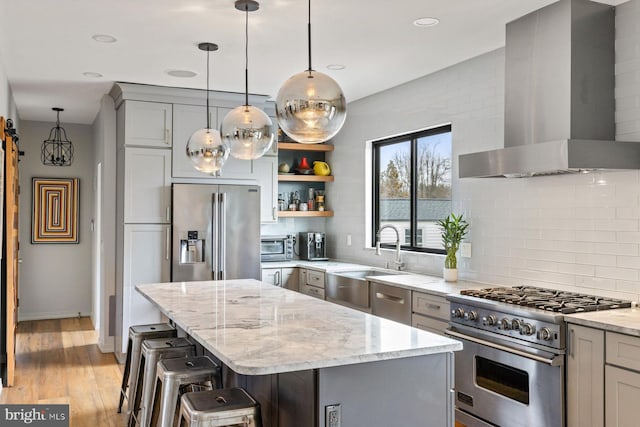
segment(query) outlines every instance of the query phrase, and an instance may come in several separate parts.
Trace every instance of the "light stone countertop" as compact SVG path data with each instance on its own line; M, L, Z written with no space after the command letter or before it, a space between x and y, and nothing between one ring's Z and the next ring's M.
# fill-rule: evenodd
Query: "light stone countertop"
M235 372L246 375L261 375L304 370L457 351L462 349L462 343L454 340L334 304L252 279L165 283L137 285L136 289L159 308L162 312Z
M636 336L640 336L640 308L633 308L597 311L577 314L564 315L567 322L590 327L602 329L607 331Z
M404 271L399 271L395 274L366 277L370 281L422 292L429 293L438 296L445 296L452 293L458 293L462 290L483 288L493 286L489 284L469 281L445 282L443 278L429 275ZM357 264L332 260L328 261L318 261L292 260L291 261L275 262L261 262L261 268L293 268L297 267L317 270L327 273L331 273L344 271L373 269L394 272L392 270L361 264Z

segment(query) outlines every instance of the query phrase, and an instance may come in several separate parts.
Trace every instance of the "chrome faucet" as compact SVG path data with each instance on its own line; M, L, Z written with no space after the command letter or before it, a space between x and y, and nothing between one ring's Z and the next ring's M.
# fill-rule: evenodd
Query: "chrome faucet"
M401 260L400 249L401 245L400 238L400 233L398 229L394 226L389 224L386 224L379 228L376 234L376 255L381 256L380 243L380 232L386 228L390 228L394 230L396 234L396 258L394 261L398 270L401 270L404 265L403 261Z

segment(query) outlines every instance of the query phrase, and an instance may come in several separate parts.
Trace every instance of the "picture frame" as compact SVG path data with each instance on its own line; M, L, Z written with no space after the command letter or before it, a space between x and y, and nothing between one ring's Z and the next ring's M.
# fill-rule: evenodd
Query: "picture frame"
M31 243L38 244L49 244L53 243L62 244L79 244L78 222L79 214L79 178L38 178L34 177L32 181L33 185L32 210L32 236Z

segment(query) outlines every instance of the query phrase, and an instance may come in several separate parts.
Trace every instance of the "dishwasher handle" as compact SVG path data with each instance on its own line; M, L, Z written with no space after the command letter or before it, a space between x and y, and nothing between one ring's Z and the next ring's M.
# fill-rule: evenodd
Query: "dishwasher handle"
M375 298L385 300L394 303L401 304L405 304L405 299L400 297L395 296L386 294L380 292L376 292L375 294Z

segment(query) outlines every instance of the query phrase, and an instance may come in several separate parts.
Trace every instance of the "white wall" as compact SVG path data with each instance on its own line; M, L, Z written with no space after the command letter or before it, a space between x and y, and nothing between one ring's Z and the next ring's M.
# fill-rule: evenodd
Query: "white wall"
M15 129L19 129L19 123L18 112L12 95L12 91L9 84L8 78L5 71L2 58L0 58L0 115L6 119L13 119Z
M93 135L91 126L66 124L62 114L62 124L74 146L74 161L70 167L43 166L40 159L41 145L55 123L27 121L22 121L20 128L20 147L26 154L20 161L19 167L20 173L20 255L23 261L20 265L19 278L19 320L72 317L79 314L88 315L91 311L91 238L90 221L93 215ZM31 244L32 177L56 177L79 178L80 183L79 236L79 244Z
M461 277L489 283L513 285L530 284L548 287L578 289L586 292L640 299L640 171L630 171L582 175L568 175L521 179L454 179L453 205L455 212L463 213L471 224L468 241L472 241L472 259L461 259L458 265ZM366 239L368 218L365 168L368 164L365 141L448 122L452 122L454 163L453 174L457 177L457 158L459 154L501 147L503 143L504 50L500 49L406 84L349 104L348 117L344 128L334 140L336 149L328 158L336 177L335 183L327 184L327 191L334 194L335 217L328 220L330 256L382 266L394 255L389 251L381 258L375 257ZM616 115L618 139L640 141L640 32L636 29L640 18L640 0L633 0L618 7L616 23ZM441 275L443 256L403 253L409 270ZM346 234L352 234L352 247L346 246Z
M114 350L114 337L109 335L109 322L115 320L110 318L109 308L109 297L115 295L115 212L116 138L115 134L116 128L115 109L113 99L106 94L101 101L101 108L93 124L94 156L93 162L94 212L95 231L93 235L92 248L92 320L98 333L98 345L102 352L110 352Z

